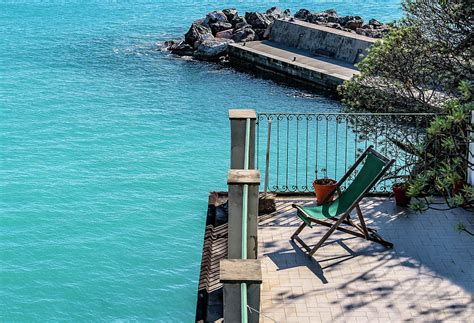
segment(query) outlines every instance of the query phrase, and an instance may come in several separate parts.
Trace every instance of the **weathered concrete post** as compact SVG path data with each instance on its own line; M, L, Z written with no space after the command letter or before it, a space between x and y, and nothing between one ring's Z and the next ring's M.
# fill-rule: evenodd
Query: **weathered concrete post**
M255 142L256 114L255 110L234 110L229 110L229 117L231 124L231 170L244 170L246 131L246 120L250 118L249 162L248 167L249 171L255 169ZM229 222L228 255L229 259L240 259L242 255L241 249L242 215L242 185L231 185L234 183L229 182ZM248 234L247 255L248 259L257 259L257 246L256 242L257 232L258 196L259 185L249 185L249 207L247 229Z
M255 140L256 118L256 114L255 110L239 109L231 109L229 112L229 117L231 124L231 162L230 169L244 169L245 146L246 134L246 121L248 117L251 120L250 125L250 138L249 165L248 169L255 169Z
M258 204L258 199L260 179L260 173L256 170L229 170L228 179L228 191L229 195L228 206L229 217L228 224L228 259L242 259L242 230L243 192L243 185L248 185L247 225L247 250L245 259L257 259L257 226Z
M231 124L231 168L228 175L229 209L228 228L228 259L236 259L235 266L243 259L247 261L255 260L258 264L254 267L261 268L257 260L257 241L258 201L260 178L259 171L255 170L255 144L256 112L252 110L229 110L229 117ZM228 276L224 282L224 321L229 322L241 322L246 315L249 322L258 322L259 314L242 307L242 299L247 299L247 305L259 311L260 295L260 285L249 278L255 274L251 271L244 272L252 267L242 262L239 271L245 271L234 278ZM246 242L241 238L246 234ZM221 262L221 282L223 267ZM246 295L241 294L246 290ZM242 218L246 213L246 219Z

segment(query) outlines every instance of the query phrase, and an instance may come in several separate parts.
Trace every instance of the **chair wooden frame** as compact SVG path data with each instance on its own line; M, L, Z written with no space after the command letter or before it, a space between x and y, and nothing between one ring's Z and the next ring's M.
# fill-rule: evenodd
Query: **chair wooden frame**
M295 231L291 237L292 241L297 240L303 248L307 250L310 257L316 252L335 230L339 230L346 233L362 238L379 243L388 248L393 248L393 244L385 240L379 235L375 229L367 227L362 211L359 204L360 202L369 192L389 169L395 161L387 158L374 150L374 146L369 146L363 154L358 158L356 162L337 183L335 188L327 196L322 204L329 202L330 198L337 192L341 193L340 187L358 167L369 153L371 153L386 163L378 175L356 200L352 204L344 214L340 217L329 218L330 222L313 218L307 215L299 205L292 204L297 209L298 215L303 221L302 225ZM312 249L298 236L306 226L312 227L312 223L325 226L330 228ZM349 216L355 208L360 223L355 223ZM341 223L349 227L340 227Z

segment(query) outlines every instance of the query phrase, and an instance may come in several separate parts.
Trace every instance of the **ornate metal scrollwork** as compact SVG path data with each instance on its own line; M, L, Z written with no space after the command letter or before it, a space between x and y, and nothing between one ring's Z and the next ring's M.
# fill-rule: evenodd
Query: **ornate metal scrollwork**
M321 176L318 168L327 168L327 174L336 174L339 178L364 150L370 145L376 145L379 151L389 157L397 160L396 166L400 169L399 174L408 174L419 157L401 149L400 142L410 141L416 146L426 141L426 128L434 114L400 114L386 113L382 114L362 113L258 113L258 121L275 121L275 125L272 129L272 135L270 163L274 178L270 178L269 190L273 192L309 192L313 189L310 184L315 176ZM373 190L378 193L386 193L391 190L392 180L383 180ZM267 126L258 127L258 138L262 143L267 141ZM258 154L259 165L264 165L266 149L259 149Z

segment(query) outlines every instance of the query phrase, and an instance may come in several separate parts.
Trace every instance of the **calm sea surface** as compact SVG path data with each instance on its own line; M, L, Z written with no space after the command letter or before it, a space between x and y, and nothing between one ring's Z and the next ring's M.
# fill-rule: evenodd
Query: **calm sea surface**
M263 111L323 111L340 109L336 102L213 65L178 59L157 51L157 43L183 35L190 23L212 9L234 6L241 10L262 10L274 5L295 9L307 7L317 10L336 8L340 14L358 14L368 18L374 17L385 21L398 18L401 14L398 0L376 1L220 1L218 8L213 1L11 1L0 2L0 321L43 321L60 320L79 321L144 320L190 322L194 319L197 286L208 192L225 188L229 151L229 129L227 110L233 107L247 107Z

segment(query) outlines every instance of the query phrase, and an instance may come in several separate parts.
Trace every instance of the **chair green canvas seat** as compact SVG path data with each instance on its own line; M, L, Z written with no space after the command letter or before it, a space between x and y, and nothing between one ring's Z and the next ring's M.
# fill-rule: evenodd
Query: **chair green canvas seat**
M297 215L304 222L292 236L291 239L295 239L303 245L312 255L330 235L336 229L370 240L378 242L388 247L394 246L391 243L387 242L377 235L373 229L367 228L360 208L359 203L365 196L377 183L395 161L390 160L374 150L371 145L361 156L337 184L335 189L331 192L322 204L312 207L294 205L298 210ZM313 223L324 225L330 227L329 231L312 250L297 235L307 226L312 228ZM340 188L352 174L357 173L354 179L345 190L341 192ZM351 220L349 215L356 208L360 223L356 224ZM338 227L342 224L350 225L359 231L353 231L350 229ZM336 192L340 192L333 201L329 201ZM357 171L357 168L363 161L363 165L358 173ZM329 220L336 221L334 224L323 220Z
M369 152L367 155L364 165L354 180L344 192L336 200L314 207L301 207L305 212L307 216L317 219L327 219L337 217L345 213L361 193L366 189L382 170L385 166L385 164L381 159L377 158L374 154Z

